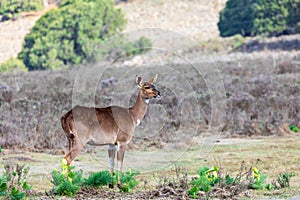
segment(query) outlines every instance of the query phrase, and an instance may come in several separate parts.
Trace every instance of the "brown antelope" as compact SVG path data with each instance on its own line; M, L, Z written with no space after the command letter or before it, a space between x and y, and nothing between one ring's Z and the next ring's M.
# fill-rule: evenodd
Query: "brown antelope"
M104 108L89 107L77 106L72 109L61 117L61 124L64 131L65 132L69 142L69 151L66 155L65 158L68 164L69 165L74 159L86 143L93 145L108 145L108 152L110 163L110 169L112 176L114 172L114 163L116 151L117 151L117 166L119 167L119 171L122 172L123 160L127 145L131 140L135 128L143 118L146 112L150 98L160 98L161 96L160 92L156 89L154 83L157 78L157 74L147 82L143 82L142 78L138 76L136 78L136 85L140 88L136 102L131 108L126 108L118 106L112 106ZM120 177L118 177L118 185L121 187ZM109 187L113 187L113 183L111 183Z

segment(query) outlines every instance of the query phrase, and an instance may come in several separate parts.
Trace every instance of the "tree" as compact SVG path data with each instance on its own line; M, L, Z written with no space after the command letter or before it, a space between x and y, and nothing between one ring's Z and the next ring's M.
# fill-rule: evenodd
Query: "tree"
M252 35L252 31L254 24L254 4L257 0L228 0L226 4L226 6L220 13L219 21L218 26L220 33L221 36L224 37L240 34L244 36L250 36Z
M31 70L42 69L58 69L69 63L74 64L82 63L86 57L92 53L95 44L100 43L110 36L123 29L126 23L123 13L119 9L115 9L112 0L62 0L58 9L53 9L40 18L30 32L25 38L23 48L18 57L23 60L24 64Z
M290 26L289 31L291 33L300 33L300 0L289 0L288 4L289 6L288 17L287 21L289 28Z
M236 34L240 34L243 36L253 36L260 35L275 36L292 32L289 30L295 29L300 20L299 12L300 0L242 0L244 1L236 0L228 0L224 9L220 12L220 16L218 25L220 33L222 37L232 36Z
M19 17L19 16L21 12L34 11L41 10L43 7L43 0L8 0L10 1L4 0L0 0L0 15L3 15L1 21L5 21L10 19Z
M258 2L254 3L254 11L255 13L253 30L252 31L253 35L265 35L274 36L279 35L283 33L287 30L287 22L288 10L287 6L288 0L259 0Z

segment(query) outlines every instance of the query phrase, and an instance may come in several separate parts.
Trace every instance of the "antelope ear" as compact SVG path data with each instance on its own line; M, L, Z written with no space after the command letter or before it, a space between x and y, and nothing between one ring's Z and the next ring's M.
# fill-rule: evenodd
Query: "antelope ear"
M156 75L152 77L149 81L151 83L155 83L157 79L157 75L158 77L157 73Z
M136 75L136 83L139 88L143 87L142 86L142 84L143 80L140 76Z

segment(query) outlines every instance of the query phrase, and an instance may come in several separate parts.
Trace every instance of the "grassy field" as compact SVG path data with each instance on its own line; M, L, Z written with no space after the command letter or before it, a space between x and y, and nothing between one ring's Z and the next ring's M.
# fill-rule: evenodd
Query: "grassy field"
M286 198L291 196L300 195L299 157L300 153L300 136L295 134L286 136L279 137L239 138L218 138L209 154L203 156L203 149L198 145L192 145L188 150L154 151L130 151L126 154L125 161L125 169L132 168L140 171L142 173L136 178L141 182L131 194L121 194L125 197L142 191L155 189L161 183L163 179L174 180L179 175L175 171L176 166L181 168L180 176L187 172L189 177L196 176L196 172L199 167L205 165L211 167L216 165L220 167L222 171L234 175L238 174L242 161L248 167L253 165L260 169L263 173L268 175L267 182L271 182L279 174L285 172L295 172L297 177L291 178L291 188L272 191L262 190L257 191L253 190L248 191L253 199ZM44 191L49 191L53 186L50 181L51 179L51 172L54 168L58 168L63 155L54 155L43 153L13 153L5 149L1 156L1 169L6 162L21 163L31 166L28 180L29 184L33 186L33 191L40 195L34 198L45 198ZM86 175L99 170L108 169L108 160L106 148L101 148L95 147L95 153L81 153L75 163L76 169L82 169ZM238 198L248 198L243 194L239 194Z

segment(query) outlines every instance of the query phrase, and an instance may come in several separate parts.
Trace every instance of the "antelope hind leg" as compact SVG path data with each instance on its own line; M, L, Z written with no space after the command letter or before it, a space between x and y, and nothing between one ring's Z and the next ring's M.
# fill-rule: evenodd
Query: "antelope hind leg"
M122 186L121 178L122 174L123 161L126 149L126 143L122 144L120 144L119 151L118 149L117 156L117 160L119 168L118 179L118 186L121 190Z
M110 166L110 171L113 178L114 175L114 164L115 156L117 148L117 145L113 145L109 144L108 147L108 151ZM109 188L114 188L113 179L109 185Z

